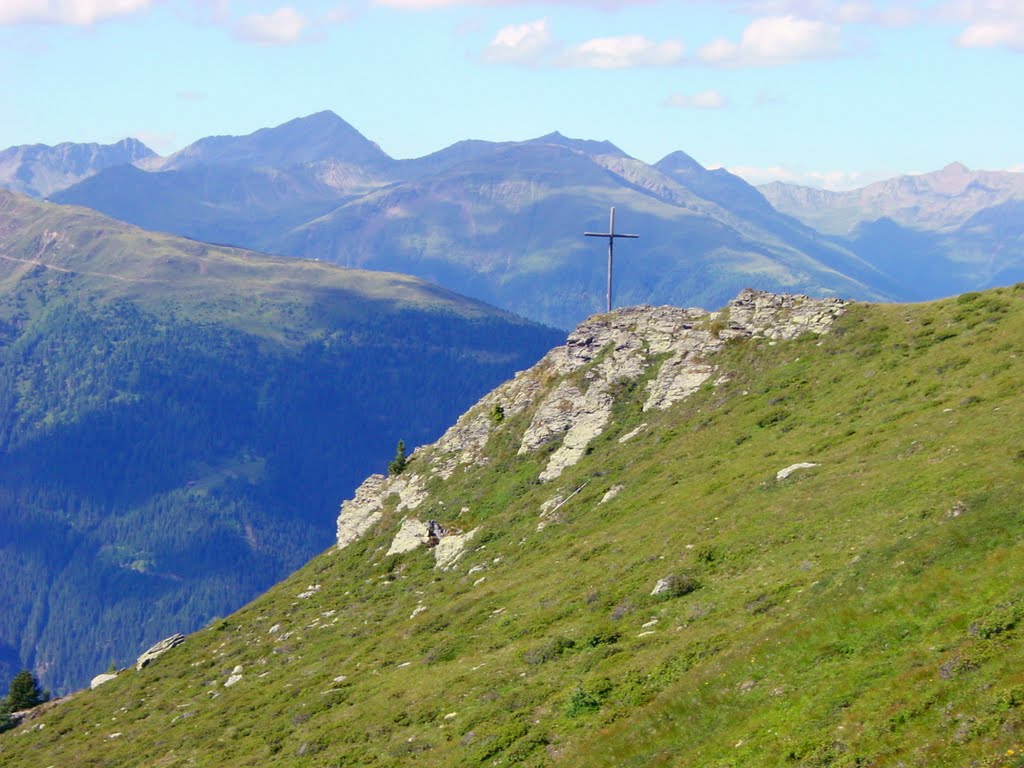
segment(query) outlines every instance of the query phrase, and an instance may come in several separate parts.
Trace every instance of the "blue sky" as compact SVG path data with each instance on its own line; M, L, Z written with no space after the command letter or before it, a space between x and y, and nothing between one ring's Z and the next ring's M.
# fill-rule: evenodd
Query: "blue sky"
M606 139L648 163L680 148L708 167L725 166L756 184L773 178L843 189L902 173L935 170L955 160L974 168L1024 170L1024 0L945 0L923 3L809 0L608 0L535 3L515 0L251 0L0 0L0 145L118 140L135 135L164 155L206 135L246 133L325 109L333 110L394 157L420 156L464 138L517 141L557 130L572 137Z

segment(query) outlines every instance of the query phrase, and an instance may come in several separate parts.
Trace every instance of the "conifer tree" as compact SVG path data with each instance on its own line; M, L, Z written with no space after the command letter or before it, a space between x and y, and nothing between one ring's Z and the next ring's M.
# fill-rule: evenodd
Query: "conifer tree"
M34 707L44 702L49 698L47 693L43 692L39 685L38 681L32 673L27 669L18 673L11 682L7 699L7 705L11 711L18 711Z
M396 476L400 474L406 469L408 462L405 452L405 447L404 440L399 440L397 445L396 454L393 460L389 463L388 472L390 476Z

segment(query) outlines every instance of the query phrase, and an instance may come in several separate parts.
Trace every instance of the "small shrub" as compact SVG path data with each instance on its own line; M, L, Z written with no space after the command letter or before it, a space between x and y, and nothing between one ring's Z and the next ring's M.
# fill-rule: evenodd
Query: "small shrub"
M664 588L654 596L663 599L668 599L677 598L691 593L698 589L700 585L696 579L688 574L672 574L664 579Z
M504 421L505 413L503 406L499 403L495 403L490 414L491 423L496 426Z
M600 702L597 697L592 694L581 687L578 687L568 700L565 711L567 716L573 718L595 711L600 708Z

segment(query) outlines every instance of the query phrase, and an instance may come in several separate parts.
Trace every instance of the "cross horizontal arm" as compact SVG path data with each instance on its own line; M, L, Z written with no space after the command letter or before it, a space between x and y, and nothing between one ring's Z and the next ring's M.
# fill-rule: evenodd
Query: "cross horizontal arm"
M636 234L603 233L597 233L585 232L584 235L587 236L601 237L628 238L635 239L640 237Z

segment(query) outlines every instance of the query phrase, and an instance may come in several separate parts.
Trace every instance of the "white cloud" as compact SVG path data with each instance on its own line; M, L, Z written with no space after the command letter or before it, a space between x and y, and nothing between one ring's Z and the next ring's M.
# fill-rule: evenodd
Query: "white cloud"
M567 49L559 59L561 66L598 69L620 69L638 67L651 67L668 66L680 63L683 58L684 48L681 42L671 40L659 43L640 35L627 35L615 37L597 38L589 40Z
M1017 21L1016 23L1012 22L985 22L968 25L957 37L955 41L958 46L967 48L976 47L988 48L997 47L1006 47L1016 50L1024 51L1024 23Z
M36 23L62 25L85 26L115 18L133 15L149 8L153 0L0 0L0 25L11 25L27 23Z
M792 16L775 16L756 19L745 28L738 44L720 37L698 51L698 58L709 65L732 67L747 66L775 66L801 60L830 58L839 55L842 51L838 26L822 21L799 18Z
M507 63L539 65L552 48L552 41L547 18L542 18L527 23L507 26L499 30L481 56L484 61L490 63Z
M951 0L939 8L937 15L939 20L966 25L952 42L960 48L1005 48L1024 53L1024 0Z
M307 19L293 8L286 5L267 15L254 14L241 19L234 27L233 33L239 39L265 46L277 46L300 42L308 25Z
M905 26L919 20L926 15L914 0L739 0L740 7L749 14L757 16L790 16L838 24L868 24L891 27Z
M842 50L839 38L839 26L821 21L798 18L791 16L757 18L745 28L737 44L720 37L698 51L698 58L707 64L730 67L743 66L774 66L802 60L830 58L840 54Z
M671 107L711 110L724 109L729 103L728 98L715 90L710 90L691 95L677 93L671 95L664 104Z

